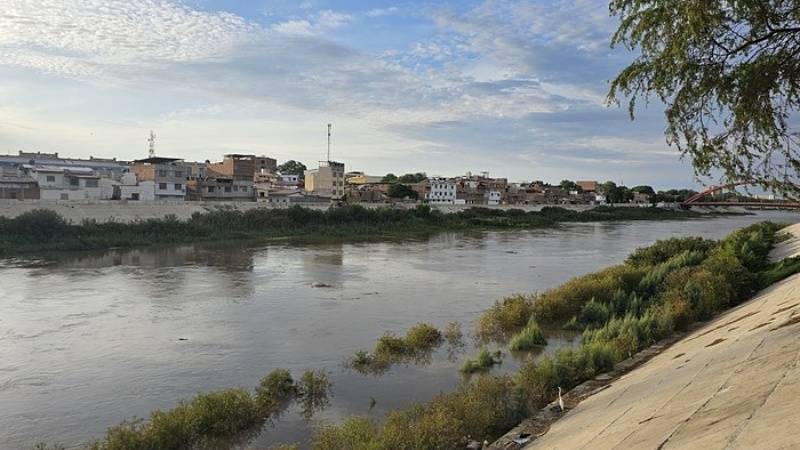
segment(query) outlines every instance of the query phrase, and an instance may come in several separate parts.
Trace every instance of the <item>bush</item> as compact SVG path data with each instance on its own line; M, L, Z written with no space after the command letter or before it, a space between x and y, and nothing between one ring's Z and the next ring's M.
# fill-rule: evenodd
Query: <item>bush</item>
M498 351L493 354L489 352L486 348L481 348L475 359L466 359L462 365L461 372L469 374L475 372L488 370L495 365L502 363L501 352Z
M513 333L524 327L532 317L533 311L532 297L517 294L495 302L493 306L482 314L477 323L477 336L483 341L501 341L506 339Z
M584 305L578 317L579 323L585 326L600 326L610 319L611 313L610 309L606 304L598 302L593 299Z
M296 393L296 387L289 371L284 369L278 369L273 371L262 379L259 385L256 389L256 403L259 409L263 414L267 415L279 408L283 404L292 398Z
M423 323L419 323L408 330L405 337L405 344L408 350L412 352L429 349L439 345L442 341L442 333L430 324Z
M636 249L626 260L626 264L637 266L653 266L663 263L680 254L688 252L695 252L700 254L704 254L711 248L716 245L716 241L695 237L686 237L682 238L672 238L664 240L659 240L647 247Z
M307 419L311 417L315 412L324 408L329 404L329 396L332 386L328 373L323 370L316 371L306 370L296 385L296 391L302 410L303 416Z
M547 344L547 341L541 329L535 321L531 320L528 325L511 339L510 344L510 349L514 351L523 351L530 350L538 346L543 346Z

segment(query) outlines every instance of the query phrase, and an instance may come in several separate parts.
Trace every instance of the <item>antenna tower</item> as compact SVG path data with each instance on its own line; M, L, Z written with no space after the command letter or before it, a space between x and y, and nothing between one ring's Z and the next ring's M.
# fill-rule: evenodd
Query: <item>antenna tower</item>
M332 124L328 122L327 126L328 130L327 135L327 161L330 162L330 156L331 136Z
M150 134L148 140L147 140L149 144L149 157L151 158L155 157L155 142L156 136L153 131L151 129Z

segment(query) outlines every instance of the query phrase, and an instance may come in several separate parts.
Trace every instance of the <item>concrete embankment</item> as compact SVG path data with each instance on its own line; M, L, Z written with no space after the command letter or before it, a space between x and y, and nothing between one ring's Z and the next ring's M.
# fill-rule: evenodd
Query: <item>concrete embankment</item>
M52 210L73 223L79 223L85 219L101 222L113 221L125 223L152 218L162 218L171 214L182 220L188 219L195 213L203 213L223 208L245 211L257 208L281 208L266 203L252 202L130 202L108 201L30 201L0 200L0 217L15 217L26 212L37 209L47 209ZM496 209L522 209L528 211L537 211L546 206L558 206L577 211L582 211L595 207L590 205L503 205L489 207ZM474 206L472 205L440 205L433 207L445 213L457 212ZM417 204L370 204L366 203L361 205L368 208L414 208ZM309 203L300 205L312 209L324 210L330 207L331 203ZM636 207L637 205L617 205Z
M693 331L637 368L613 381L603 389L572 407L542 435L529 444L525 449L668 449L673 448L726 449L777 449L800 448L800 434L795 428L800 422L800 273L762 291L752 299ZM800 224L787 228L794 238L778 245L772 255L774 259L800 255Z

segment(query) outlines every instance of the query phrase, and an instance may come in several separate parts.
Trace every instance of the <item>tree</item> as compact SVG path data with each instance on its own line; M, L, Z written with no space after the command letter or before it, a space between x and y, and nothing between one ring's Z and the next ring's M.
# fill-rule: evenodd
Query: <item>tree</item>
M639 193L648 195L652 197L655 196L655 192L653 188L651 186L645 185L640 185L634 187L630 189L632 192L637 192Z
M410 186L403 184L399 183L395 183L390 185L388 189L388 193L389 197L394 198L405 198L418 199L418 194Z
M381 181L383 183L387 183L389 184L398 182L397 181L397 176L392 173L388 173L390 174L385 175Z
M619 186L615 183L611 181L607 181L598 187L599 192L606 196L606 200L610 203L626 203L633 199L633 192L625 186Z
M412 184L421 182L427 179L427 175L424 173L409 174L404 174L397 180L401 183L405 183Z
M666 104L667 142L689 156L698 175L710 175L713 169L721 168L728 179L754 181L766 186L774 182L783 183L778 188L789 189L787 181L795 180L800 170L800 136L797 132L797 110L800 105L800 2L796 0L687 0L675 1L653 0L611 0L609 11L620 19L620 25L612 39L612 46L623 44L629 50L638 51L638 57L612 81L608 97L609 103L618 103L620 97L626 98L632 119L638 98L657 97Z
M297 175L303 178L304 173L307 168L303 163L293 160L290 160L278 166L278 172L284 175Z
M573 181L564 179L559 184L560 188L568 192L575 191L581 192L582 188Z

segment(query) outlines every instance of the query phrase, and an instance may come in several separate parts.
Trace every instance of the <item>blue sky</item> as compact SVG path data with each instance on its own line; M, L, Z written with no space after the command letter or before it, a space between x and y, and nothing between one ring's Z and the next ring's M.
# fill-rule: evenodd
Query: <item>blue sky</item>
M663 108L655 102L631 123L625 109L603 105L609 79L630 61L631 55L607 45L616 23L608 14L607 2L592 0L425 2L153 0L5 0L0 22L0 153L28 150L57 151L66 155L135 158L146 156L149 129L156 130L158 154L195 160L218 159L223 153L244 152L270 155L282 161L295 158L312 166L325 155L326 123L333 122L333 157L346 163L348 169L377 174L417 171L445 175L484 171L513 180L608 179L631 185L648 183L660 188L695 185L690 166L665 144Z

